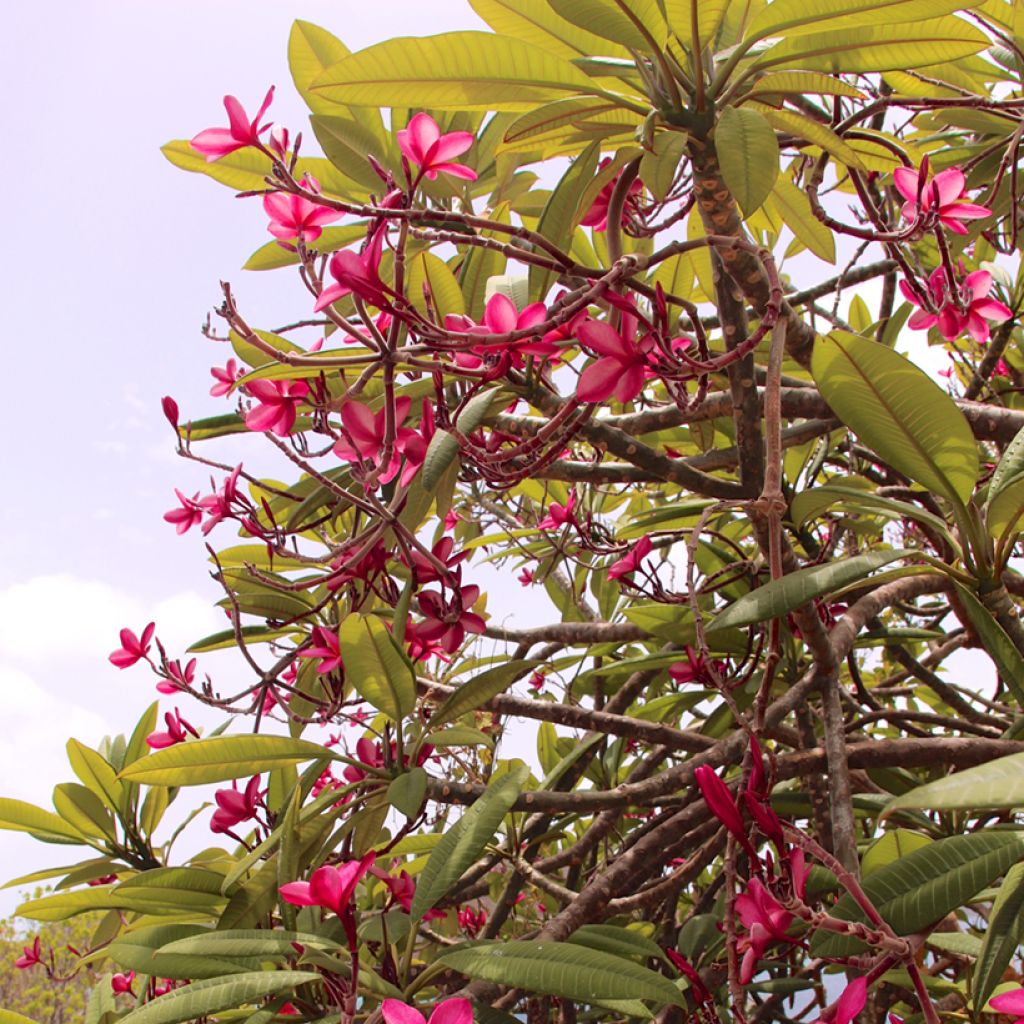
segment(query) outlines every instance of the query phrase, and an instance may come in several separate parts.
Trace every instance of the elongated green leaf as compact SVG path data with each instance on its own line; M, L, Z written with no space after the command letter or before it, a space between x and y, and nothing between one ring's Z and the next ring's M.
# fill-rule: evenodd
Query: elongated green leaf
M421 252L409 262L406 293L411 303L423 313L427 314L428 302L438 320L442 322L446 314L464 314L465 308L462 291L452 271L442 259L430 252Z
M190 955L168 951L165 947L179 940L186 940L193 935L208 932L200 925L175 923L131 930L120 936L108 949L111 959L123 970L133 970L139 973L178 979L194 979L211 978L252 971L259 964L234 962L228 957L214 955Z
M992 475L989 485L988 498L989 504L1003 490L1019 477L1024 476L1024 427L1015 436L1004 452Z
M845 560L808 567L766 584L740 598L715 617L708 627L711 631L765 622L783 615L813 600L863 579L876 569L906 557L907 551L878 551L856 556Z
M847 166L860 170L864 170L858 153L831 129L807 116L787 110L778 110L766 104L759 103L752 107L764 117L773 128L788 135L802 138L824 150Z
M795 186L784 176L780 176L773 185L771 196L771 200L783 221L800 243L821 259L829 263L835 263L835 239L832 231L818 220L813 214L806 194Z
M1010 690L1020 706L1024 708L1024 659L1011 639L993 616L974 593L957 583L957 591L960 601L983 645L996 667L1000 677Z
M953 13L963 8L977 5L961 0L775 0L752 21L747 33L747 40L753 41L771 36L791 37L825 31L832 32L859 27L879 21L893 24L917 21Z
M828 484L808 490L796 495L791 503L791 514L795 523L802 525L834 505L841 502L846 507L859 512L863 509L873 512L880 512L892 517L915 519L926 524L931 528L943 534L948 534L947 524L942 519L912 503L877 495L872 491L850 485Z
M548 0L549 5L564 19L614 43L641 53L651 53L651 47L646 36L651 36L657 46L664 45L667 35L667 27L655 0L627 0L631 18L622 10L624 0Z
M698 28L697 32L700 47L715 40L731 0L665 0L665 8L671 30L682 40L688 50L693 47L693 35L692 26L695 16Z
M253 271L261 271L278 269L299 264L299 254L284 248L276 241L270 241L255 251L241 269ZM365 222L359 221L339 226L326 226L314 245L308 246L322 253L334 252L365 238L366 232Z
M124 796L123 784L119 781L113 768L99 753L85 746L74 739L70 739L66 747L70 765L83 784L99 797L111 811L116 811L122 804Z
M614 925L593 924L582 926L574 932L568 942L622 957L646 959L666 960L663 950L651 939L633 929Z
M346 673L346 681L350 681L357 693L395 721L399 721L411 713L416 703L415 672L383 623L374 616L350 615L343 621L339 630L339 640Z
M239 735L195 740L163 749L127 767L121 774L120 778L149 785L186 786L244 778L288 764L295 764L331 756L330 751L316 743L282 736L264 735Z
M973 979L972 995L974 1005L978 1007L985 1006L1024 937L1024 864L1017 863L1007 872L994 901Z
M193 934L175 939L160 947L160 952L194 956L210 956L226 958L249 957L271 958L281 955L292 956L294 952L293 943L324 949L337 949L341 946L332 940L309 933L280 930L253 929L209 930L200 931L193 929Z
M441 899L465 870L479 858L518 796L529 774L529 769L524 765L492 781L481 795L454 825L448 830L432 852L418 879L410 913L414 919L419 919Z
M898 828L884 833L864 853L861 863L862 877L866 877L906 856L912 851L931 844L933 840L926 835L906 829Z
M59 843L82 843L82 837L80 833L55 814L22 801L8 798L0 798L0 829L27 832L44 842Z
M1024 806L1024 754L1013 754L951 774L897 796L887 804L883 813L887 815L899 809L911 808L943 811L964 810L1007 809Z
M864 73L912 68L955 61L979 52L988 46L988 37L964 20L948 16L899 24L877 23L852 27L839 31L788 37L768 50L755 61L757 67L788 67L837 73Z
M357 106L401 106L469 110L522 110L569 93L593 92L591 80L574 66L520 40L486 33L465 31L423 38L395 38L362 50L334 64L319 75L311 87L314 93L335 103Z
M537 231L563 250L568 248L577 225L587 209L583 204L582 194L585 184L594 178L597 168L601 145L596 141L590 144L570 166L551 193L540 216ZM543 301L553 279L553 272L544 268L531 267L529 273L530 297L532 301Z
M437 488L446 472L458 456L459 444L455 437L447 431L438 430L431 439L424 461L420 479L426 491L431 492ZM455 426L462 434L467 435L476 430L490 411L492 403L497 399L506 400L507 394L492 390L481 393L469 401L458 417Z
M0 1024L37 1024L37 1022L16 1012L6 1009L0 1008Z
M1024 476L1018 476L1003 485L999 492L986 503L985 522L990 535L997 540L1008 532L1017 533L1024 529L1024 517L1021 512L1024 508Z
M949 837L930 844L879 870L863 881L863 889L884 919L900 936L926 930L990 884L1024 855L1024 838L1016 832L987 831ZM811 942L811 951L814 956L841 957L862 949L864 944L848 936L818 931ZM830 912L842 920L864 921L863 912L847 893Z
M202 980L172 991L134 1010L121 1019L129 1024L182 1024L222 1011L253 1004L269 996L291 991L298 986L320 980L320 974L303 971L259 971L224 979Z
M862 91L836 77L820 73L795 71L771 73L764 75L757 79L745 95L749 97L768 97L768 103L774 97L789 95L799 95L816 94L845 96L853 98L864 98Z
M779 173L779 151L774 131L763 115L749 108L728 107L722 112L715 130L715 143L724 180L745 215L750 215L760 207L771 191Z
M654 1000L662 1004L685 1006L684 993L665 977L622 957L570 943L531 942L527 943L498 943L451 951L440 958L441 963L468 976L591 1004L596 1001L625 999Z
M499 665L484 671L458 687L455 692L448 696L431 717L430 724L433 730L439 729L445 724L455 721L467 712L482 706L542 663L538 661L517 661Z
M979 473L978 450L969 425L955 403L924 371L882 344L842 331L835 331L815 345L812 361L813 376L827 402L845 424L892 466L925 487L956 502L965 503L971 495Z
M54 788L52 797L55 809L61 818L83 834L95 838L116 840L116 833L111 813L100 798L89 789L76 783L61 783Z
M410 819L414 818L418 815L423 804L428 780L427 775L423 768L416 766L393 779L388 788L388 800L389 804Z

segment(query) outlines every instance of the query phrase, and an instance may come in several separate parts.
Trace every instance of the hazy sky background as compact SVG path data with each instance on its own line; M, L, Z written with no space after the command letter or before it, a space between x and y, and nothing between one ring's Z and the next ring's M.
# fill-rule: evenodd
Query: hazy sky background
M230 353L200 336L198 327L219 298L218 280L230 279L251 323L264 326L286 322L309 301L290 274L251 274L238 268L269 237L259 200L234 200L229 189L171 166L158 151L161 143L226 123L221 97L233 92L251 114L272 82L278 89L271 116L294 129L307 128L305 109L291 85L285 52L291 22L298 17L327 27L354 49L394 35L485 27L462 1L389 0L386 4L352 0L181 0L160 4L110 0L59 0L55 5L13 4L6 9L0 63L5 103L7 243L2 254L6 369L0 423L4 440L0 589L0 795L48 805L53 784L73 778L62 750L68 735L94 746L105 733L127 731L155 695L152 678L143 668L119 672L106 662L122 625L137 631L152 619L171 652L182 653L189 641L224 627L197 530L179 539L161 515L175 504L174 486L190 493L206 484L201 469L176 458L171 431L159 412L160 396L173 394L188 417L227 411L223 401L209 397L209 365L223 365ZM0 831L0 881L28 870L77 860L75 848L43 846L20 834ZM217 679L228 691L241 670L229 663ZM17 896L0 890L0 915L11 912Z

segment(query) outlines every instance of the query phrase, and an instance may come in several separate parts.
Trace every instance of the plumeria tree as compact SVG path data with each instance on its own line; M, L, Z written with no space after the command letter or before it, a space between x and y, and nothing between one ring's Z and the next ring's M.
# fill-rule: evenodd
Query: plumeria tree
M219 346L211 391L220 413L162 403L180 455L212 473L209 492L178 490L167 528L204 534L227 625L182 653L162 645L157 624L127 623L111 663L155 672L160 699L125 736L67 748L76 781L56 787L53 811L0 799L0 826L85 850L85 860L22 880L59 879L56 890L19 908L43 923L102 911L83 964L106 972L89 1005L90 1024L300 1020L408 1024L617 1021L900 1021L1024 1014L1018 954L1024 898L1024 839L1014 810L1024 804L1024 576L1015 569L1024 503L1019 162L1024 110L1024 20L1003 0L469 0L492 31L394 39L353 54L327 30L299 21L287 46L294 84L311 109L311 129L273 122L273 96L224 99L228 123L165 146L169 161L233 189L272 235L244 268L291 276L295 298L272 325L255 324L227 282L206 335ZM229 691L199 666L204 652L235 648L246 680ZM173 813L182 787L216 785L212 812ZM202 736L190 705L221 711L225 725ZM241 435L253 454L238 465L221 454L226 435ZM184 827L207 836L190 857L174 844ZM35 944L18 968L44 970L49 952ZM938 381L917 363L944 355Z

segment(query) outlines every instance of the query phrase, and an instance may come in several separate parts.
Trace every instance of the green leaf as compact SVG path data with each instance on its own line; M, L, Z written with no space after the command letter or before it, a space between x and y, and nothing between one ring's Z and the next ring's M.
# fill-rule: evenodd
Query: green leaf
M340 949L340 944L328 938L304 932L260 929L233 929L229 930L193 930L193 934L176 939L160 947L160 952L199 957L206 956L225 958L273 958L281 955L290 956L294 955L293 943L324 949Z
M784 176L779 176L772 189L771 199L782 220L801 244L819 258L829 263L835 263L835 239L832 231L814 216L806 194L794 185Z
M621 957L666 960L663 950L651 939L632 928L602 924L581 925L567 940L572 943Z
M439 958L439 962L470 977L574 1000L586 1004L607 1000L654 1000L660 1003L684 1007L686 1003L682 991L665 977L622 957L570 943L538 942L520 943L489 943L450 952Z
M446 430L438 430L431 438L420 475L420 479L426 491L432 492L437 488L445 474L458 456L459 444L455 437ZM467 403L455 422L456 427L463 435L468 435L477 429L491 409L492 403L496 400L507 402L507 393L496 390L489 390L477 395Z
M89 789L112 811L117 811L122 805L125 797L124 786L118 779L112 766L97 752L85 746L75 739L70 739L66 746L69 762L72 769L84 785Z
M973 978L972 996L974 1007L985 1006L1024 937L1024 864L1017 863L1007 872L994 901Z
M426 316L428 311L427 298L436 318L441 323L447 314L465 314L465 306L461 287L448 265L442 259L430 252L420 252L409 261L406 291L410 303Z
M819 147L847 166L860 170L865 169L856 151L833 131L828 127L804 115L787 110L778 110L768 105L758 103L755 108L775 130L803 139Z
M1005 756L943 777L897 796L886 805L883 814L887 816L900 809L922 809L942 811L960 810L979 811L990 809L1009 809L1024 806L1024 753Z
M999 461L993 473L989 484L988 497L989 503L1007 487L1016 481L1018 477L1024 476L1024 428L1021 428L1007 447Z
M915 519L928 525L932 529L948 537L948 527L944 520L912 503L877 495L873 491L850 485L830 484L804 491L796 495L791 502L790 511L794 523L801 525L818 516L834 505L842 503L844 511L884 513L890 517Z
M397 776L389 785L387 793L389 803L408 818L413 819L418 815L423 805L428 781L427 775L423 768L417 766Z
M470 6L498 35L512 37L566 59L590 56L597 53L628 58L630 53L625 47L608 42L579 25L559 17L545 0L469 0Z
M415 674L410 664L382 621L373 616L348 615L339 628L339 641L345 667L346 681L351 683L357 693L377 709L399 722L414 710L416 702Z
M865 852L861 861L861 869L862 877L866 877L899 860L915 850L931 844L933 840L926 835L906 829L899 828L883 833Z
M140 973L175 979L211 978L251 971L255 965L237 963L228 958L209 955L186 955L187 951L173 952L167 948L178 940L188 941L189 936L208 933L202 926L193 924L169 924L130 930L120 936L108 949L111 959L124 970L134 970Z
M811 370L821 392L835 413L867 445L898 470L930 490L961 504L969 499L979 474L978 450L969 425L955 403L923 370L882 344L842 331L835 331L815 344Z
M779 171L779 150L774 131L764 116L753 110L745 108L728 107L722 112L715 130L715 144L724 180L744 214L748 216L758 209L771 192Z
M985 522L988 532L997 541L1008 532L1017 533L1024 529L1024 518L1021 514L1024 507L1024 476L1019 476L1004 485L994 497L990 497L986 505Z
M575 229L587 208L583 204L583 191L585 184L593 179L597 170L601 146L600 142L594 141L572 162L549 196L537 225L537 232L563 250L568 249ZM531 266L529 272L529 287L531 300L540 301L544 299L554 277L553 272L545 268Z
M410 913L417 921L444 896L465 870L479 858L516 800L529 775L529 767L521 766L492 781L481 795L446 833L434 849L418 878Z
M645 185L658 201L663 201L669 193L686 152L687 136L679 132L661 132L654 137L654 152L646 151L641 160L639 176Z
M1020 706L1024 708L1024 659L1011 639L993 616L974 593L956 582L955 584L959 598L983 646L995 665L1000 677L1010 690Z
M252 271L261 271L279 269L287 266L298 265L299 261L298 253L287 250L275 241L270 241L255 251L241 268ZM366 223L361 221L339 226L326 226L314 246L307 246L323 253L333 252L366 238Z
M1004 831L988 831L950 837L936 841L879 870L863 881L863 889L884 920L901 936L925 930L967 901L1000 876L1024 854L1024 840L1019 833ZM812 956L843 957L863 949L863 944L852 937L819 931L810 942ZM849 894L845 894L830 912L841 920L864 921L863 913Z
M508 662L488 669L459 686L453 693L449 695L431 716L430 725L432 730L440 729L443 725L455 721L468 712L482 706L498 695L504 692L516 681L543 663L531 660Z
M783 615L815 599L867 578L870 573L883 566L906 557L910 552L889 550L873 552L834 562L829 562L801 569L756 589L740 598L715 617L707 628L713 630L732 628L766 622Z
M844 96L859 99L865 96L862 91L836 77L816 72L803 72L796 71L765 74L757 79L745 96L749 97L762 96L778 96L815 94Z
M320 981L320 975L314 972L296 971L258 971L223 979L219 978L197 981L187 986L176 989L134 1010L121 1019L122 1024L184 1024L214 1013L256 1003L267 997L291 991L301 985Z
M669 24L688 50L693 46L692 24L695 16L697 22L699 43L701 47L715 40L731 0L663 0Z
M566 20L575 25L585 26L587 30L607 40L640 53L651 53L651 47L642 31L615 0L548 0L550 7ZM667 27L655 0L629 0L629 10L653 39L658 46L664 45L667 35Z
M838 73L865 73L913 68L955 61L979 52L990 44L984 34L963 20L949 16L899 24L877 23L852 27L839 31L788 37L762 54L754 64L761 68L787 66L801 69Z
M29 1018L10 1010L0 1008L0 1024L38 1024Z
M119 778L150 785L187 786L245 778L286 765L332 757L330 751L318 744L299 739L270 735L240 735L215 737L190 741L160 750L124 769Z
M311 87L314 93L334 103L357 106L387 106L467 110L523 110L566 93L594 93L591 79L568 62L519 40L482 32L463 31L422 38L400 37L376 44L336 63L320 74Z
M89 789L76 783L61 783L54 788L52 797L55 809L61 818L87 836L116 841L116 833L112 816L110 812L99 797Z
M775 0L770 6L762 9L747 30L746 41L753 41L772 36L790 37L824 31L835 32L841 29L855 29L879 20L889 24L917 21L951 13L971 4L958 0Z
M22 801L8 798L0 798L0 829L27 832L43 842L60 843L83 843L83 838L81 834L55 814Z

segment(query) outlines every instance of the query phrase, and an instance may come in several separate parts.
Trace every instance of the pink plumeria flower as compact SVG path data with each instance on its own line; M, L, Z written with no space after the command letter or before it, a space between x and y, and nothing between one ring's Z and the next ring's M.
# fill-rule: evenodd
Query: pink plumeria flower
M746 892L740 894L735 901L736 911L747 931L738 944L738 951L742 953L740 979L742 984L749 984L756 972L757 961L762 958L768 946L778 942L794 942L787 933L794 916L780 904L759 879L755 878L749 881Z
M487 303L482 321L478 325L468 317L461 315L449 315L445 317L445 329L454 332L476 334L506 334L535 327L546 319L546 308L542 302L536 302L527 306L520 312L512 300L503 293L495 293ZM470 351L462 350L455 353L456 364L475 369L482 364L482 356L508 352L516 366L522 365L524 356L531 355L547 358L557 350L557 345L538 336L533 340L526 338L504 343L489 343L476 346Z
M189 733L198 739L199 733L193 726L181 717L179 709L175 708L174 713L168 712L164 716L167 729L163 732L152 732L146 739L147 744L153 749L163 749L186 741Z
M1020 1024L1024 1019L1024 987L1016 990L1003 993L990 999L989 1005L1001 1014L1010 1015L1017 1017L1013 1024Z
M114 994L129 994L134 995L132 984L136 976L136 972L132 970L125 973L120 973L114 974L111 978L111 987Z
M132 666L147 656L155 630L155 623L151 622L144 629L140 638L127 628L121 629L119 635L121 647L110 654L108 660L117 667L122 669Z
M384 452L386 409L382 408L376 413L363 403L351 399L341 406L341 419L347 435L334 445L334 453L345 460L356 463L366 461L376 465ZM406 396L395 400L395 437L388 466L383 467L379 479L381 483L388 483L396 476L401 465L401 456L406 444L416 436L416 432L409 428L401 427L409 412L412 400Z
M420 592L417 597L419 608L424 617L417 627L417 636L424 641L437 643L440 648L449 654L455 653L463 643L467 633L482 634L485 630L486 624L483 618L470 610L479 598L480 590L475 584L459 587L457 592L447 599L438 591L429 590Z
M532 585L535 581L535 577L533 572L530 568L526 567L518 574L516 578L520 583L524 587Z
M835 1004L826 1011L814 1024L850 1024L863 1009L866 1004L867 994L867 979L864 975L849 982Z
M285 156L289 148L290 134L287 128L280 124L275 122L270 127L268 142L269 148L281 158Z
M579 225L593 227L595 231L602 232L607 231L607 223L608 211L612 195L622 173L621 171L603 187L587 212L581 220ZM628 210L631 206L635 208L643 189L643 182L638 178L633 181L628 190L622 214L622 222L626 223ZM612 158L604 158L599 165L598 170L602 170L610 164Z
M431 547L431 555L450 570L454 569L457 565L468 557L470 552L467 548L453 555L455 541L452 537L443 536ZM413 549L410 553L407 561L415 570L417 583L424 584L440 581L442 577L441 572L427 556L418 550Z
M323 225L332 223L342 218L343 213L311 201L301 196L290 193L275 192L264 196L263 207L270 220L268 230L277 239L287 242L298 240L306 244L316 241L322 235Z
M338 635L335 630L319 626L313 626L311 638L314 644L299 653L299 658L312 658L319 659L317 674L327 674L338 669L342 664Z
M976 342L986 344L990 337L989 321L1000 323L1009 319L1014 314L1004 303L989 297L993 282L992 276L988 271L978 270L966 275L960 286L960 299L964 309L963 313L949 295L945 268L937 267L928 277L928 290L932 301L939 311L934 313L925 308L922 300L906 281L899 281L900 289L907 301L918 308L906 323L908 327L915 330L927 329L936 325L945 340L951 341L962 335L965 330Z
M211 367L210 372L217 382L210 389L210 396L219 397L229 394L236 383L245 373L245 369L239 367L234 358L228 360L226 367Z
M358 883L371 867L376 856L375 852L370 852L358 861L349 861L337 866L323 866L314 871L309 882L292 882L280 887L280 894L286 902L301 906L320 906L331 911L341 918L348 909Z
M323 289L314 307L314 311L320 312L344 296L354 293L380 310L389 307L391 291L381 280L380 268L385 227L382 223L372 234L365 248L358 254L348 250L342 250L334 254L329 264L329 271L337 283Z
M597 354L598 358L584 369L577 384L576 397L583 402L602 402L613 397L619 402L626 403L636 398L643 391L648 362L643 346L647 340L639 346L605 322L589 319L577 326L577 337L586 348Z
M754 852L748 838L741 814L729 788L719 777L710 765L704 764L695 769L694 778L711 813L733 836L754 860Z
M179 490L175 488L175 493L179 500L180 506L165 513L162 519L175 525L177 535L182 535L194 526L198 525L202 522L203 508L198 502L199 496L198 492L190 499Z
M576 502L576 493L573 489L570 493L565 506L553 501L549 507L548 514L538 522L538 529L545 531L556 530L566 525L575 523L574 511Z
M629 575L638 570L642 561L652 551L652 543L649 536L643 536L629 552L610 566L607 572L607 579L618 579L624 576Z
M170 396L164 396L161 400L162 411L165 417L173 428L177 431L179 420L179 409L175 400Z
M245 421L249 430L261 432L269 431L281 437L288 436L294 426L297 416L297 406L308 396L309 388L305 381L257 380L248 384L245 389L259 402L246 414Z
M452 158L460 155L468 150L474 142L473 134L466 132L453 132L442 135L436 121L428 114L422 112L415 115L410 121L407 128L397 131L396 136L400 150L410 162L420 167L421 174L431 180L435 180L440 172L471 181L477 180L477 173L466 165L450 162Z
M231 789L224 788L215 792L215 800L217 807L211 818L210 825L211 831L218 833L225 833L239 824L255 817L261 804L260 775L251 778L243 791L239 792L235 783Z
M259 136L268 129L270 125L259 126L260 121L273 99L274 87L271 85L255 117L250 121L239 101L234 96L228 95L224 97L224 104L229 120L229 128L209 128L196 135L191 141L192 148L206 157L206 162L213 162L240 149L260 144Z
M356 744L355 758L364 765L373 768L384 768L384 758L382 746L366 737L361 737ZM347 765L343 771L343 777L350 782L358 782L368 777L368 773L356 765Z
M15 967L20 970L24 970L42 962L40 943L40 937L36 936L33 941L32 945L24 947L22 955L17 958L14 963Z
M203 497L198 502L208 517L201 527L201 531L205 537L222 521L232 516L232 504L237 498L237 484L243 464L239 464L224 481L220 489L214 493Z
M927 177L927 167L923 165L920 171L907 167L897 168L894 172L894 184L906 201L901 210L903 217L912 222L919 216L918 197L919 187L921 196L920 209L926 213L936 209L941 224L956 234L967 235L969 231L962 221L985 218L993 214L990 209L970 202L963 198L965 194L965 176L959 168L950 168L939 173L922 187L922 179Z
M472 1004L468 999L456 997L444 1000L436 1005L428 1021L420 1011L398 1000L389 998L383 1001L381 1009L385 1024L473 1024L473 1015Z
M167 663L166 670L169 678L162 680L156 684L157 691L163 694L171 694L192 689L198 659L191 658L183 670L178 660Z

